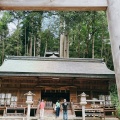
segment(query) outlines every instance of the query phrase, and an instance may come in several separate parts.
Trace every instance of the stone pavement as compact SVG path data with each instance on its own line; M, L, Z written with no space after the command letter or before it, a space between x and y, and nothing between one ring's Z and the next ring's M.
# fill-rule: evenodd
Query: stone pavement
M13 116L9 116L3 117L5 116L0 116L0 120L27 120L27 118L25 117ZM61 115L59 118L57 118L54 116L49 117L51 116L45 116L44 119L39 119L36 117L30 117L29 120L63 120L62 117ZM86 117L86 120L104 120L104 118L101 119L101 118L94 117L96 118L92 117ZM80 117L74 117L70 116L72 117L68 116L68 120L82 120L82 118ZM117 118L105 118L105 120L120 120Z

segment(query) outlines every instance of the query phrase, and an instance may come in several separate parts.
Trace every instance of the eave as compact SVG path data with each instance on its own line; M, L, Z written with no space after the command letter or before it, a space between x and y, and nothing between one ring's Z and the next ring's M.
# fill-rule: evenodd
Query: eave
M103 61L102 59L81 58L71 58L67 59L63 58L46 58L36 57L18 56L8 56L4 61L1 67L0 68L0 77L9 76L17 76L21 77L23 76L27 77L34 76L53 77L59 77L84 78L110 78L114 79L115 78L115 74L114 71L109 70L106 65Z

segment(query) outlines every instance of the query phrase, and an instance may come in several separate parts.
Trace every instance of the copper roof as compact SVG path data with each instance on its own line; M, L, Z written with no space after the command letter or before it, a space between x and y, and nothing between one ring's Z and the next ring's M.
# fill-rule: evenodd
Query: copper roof
M109 70L106 65L104 61L100 59L82 58L67 58L51 58L33 57L29 57L17 56L19 57L8 56L4 61L1 67L0 68L0 76L37 76L58 76L81 77L103 77L107 78L110 77L114 78L115 76L115 75L114 71Z

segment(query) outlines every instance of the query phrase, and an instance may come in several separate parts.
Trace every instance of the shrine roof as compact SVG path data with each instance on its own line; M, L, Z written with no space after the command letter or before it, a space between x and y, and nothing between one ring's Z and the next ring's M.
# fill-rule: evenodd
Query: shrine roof
M107 67L105 63L102 59L81 58L61 58L43 57L36 57L18 56L7 56L0 68L0 76L55 76L74 77L88 77L107 78L115 78L115 73L109 69Z

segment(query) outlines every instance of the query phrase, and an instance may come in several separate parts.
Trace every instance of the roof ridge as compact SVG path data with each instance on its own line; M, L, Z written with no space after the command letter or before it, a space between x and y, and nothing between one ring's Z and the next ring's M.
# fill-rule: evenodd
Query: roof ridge
M32 56L6 56L5 60L30 60L43 61L66 61L71 62L69 61L74 62L72 61L77 62L94 62L101 63L105 61L101 58L102 59L96 58L60 58L58 57L54 58L50 57L46 57Z

